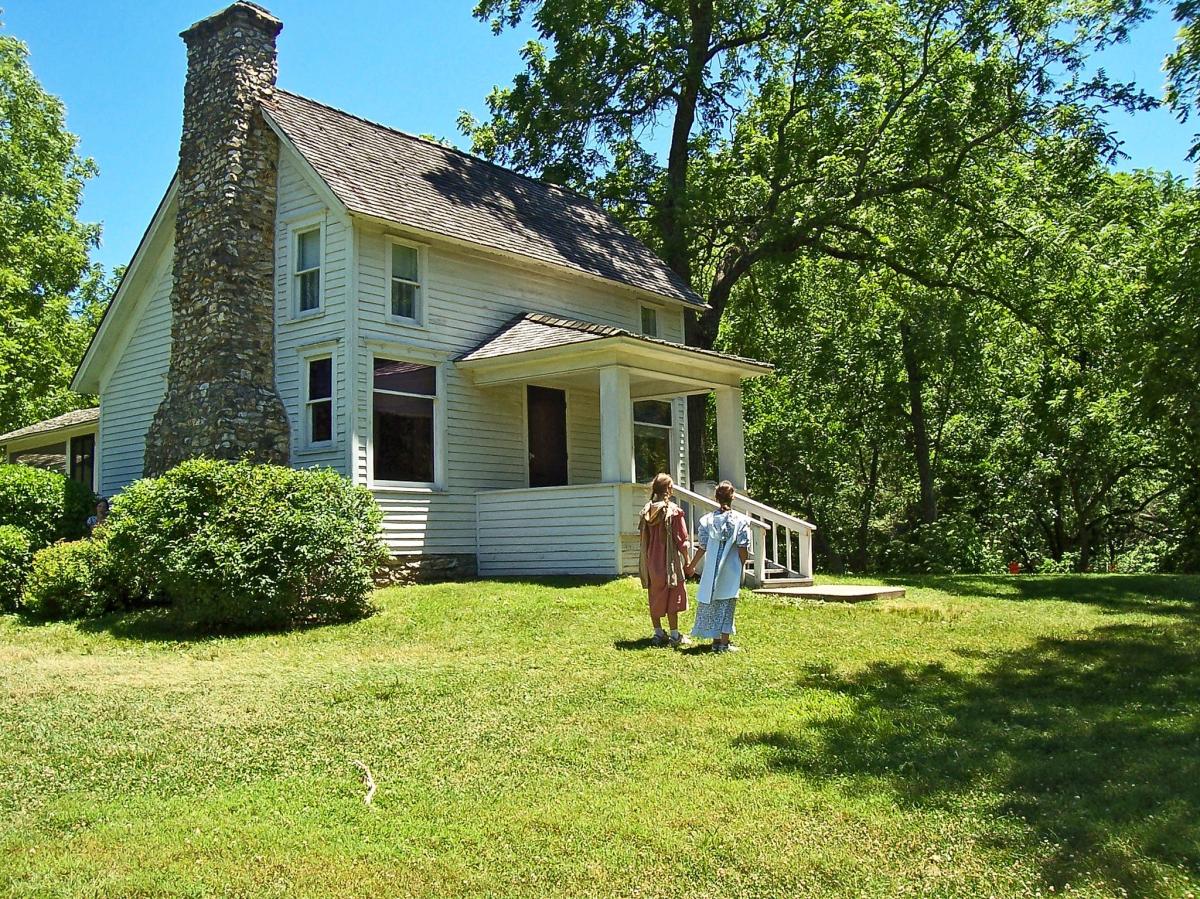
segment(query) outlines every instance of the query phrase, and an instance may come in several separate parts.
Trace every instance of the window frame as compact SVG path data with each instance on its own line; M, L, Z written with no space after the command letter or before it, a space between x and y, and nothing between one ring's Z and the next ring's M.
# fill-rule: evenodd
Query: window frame
M338 444L338 389L337 385L338 369L336 343L325 343L303 348L299 351L301 368L300 377L300 393L302 452L324 452L336 448ZM326 400L312 400L310 396L311 384L311 364L328 358L330 362L330 397ZM329 402L331 410L331 438L327 441L314 441L312 435L311 405L318 402Z
M446 450L445 403L445 361L431 359L428 355L399 346L394 349L374 347L368 352L366 390L369 401L367 410L366 445L366 480L368 488L374 489L428 492L439 492L445 489L445 456ZM433 404L433 460L434 480L429 482L376 479L375 475L374 458L375 435L374 430L374 399L376 392L374 385L374 371L377 358L433 368L435 373L435 395L413 394L397 391L380 391L389 395L409 396L431 400Z
M667 432L668 446L668 472L675 480L680 478L679 425L676 404L673 398L649 397L632 400L631 406L631 414L633 421L633 433L636 441L636 435L638 427L653 428ZM665 425L649 422L638 422L636 415L636 404L645 402L662 402L668 407L670 414L670 425ZM636 479L636 452L634 460Z
M386 268L385 291L385 311L388 321L395 324L421 328L426 328L426 297L425 286L428 277L427 246L423 244L389 234L386 238L385 262ZM392 310L392 292L393 284L397 277L394 272L393 247L398 245L415 250L417 254L418 281L414 282L404 278L400 278L404 283L413 284L416 288L414 303L414 316L410 317L395 315Z
M292 319L305 319L322 315L325 309L326 289L326 267L325 263L326 233L324 216L304 219L289 224L289 303ZM299 270L300 238L313 231L318 232L318 268ZM318 271L318 305L312 309L302 311L300 307L301 297L300 283L302 275L314 271Z
M639 333L643 336L655 339L661 339L661 328L659 318L659 308L653 305L642 303L640 307ZM652 314L654 324L653 333L647 331L645 326L647 313Z
M87 431L70 435L67 439L66 467L68 479L75 480L75 442L84 438L90 438L92 442L91 453L91 476L85 485L95 493L97 491L98 483L97 473L99 452L99 436L98 431Z

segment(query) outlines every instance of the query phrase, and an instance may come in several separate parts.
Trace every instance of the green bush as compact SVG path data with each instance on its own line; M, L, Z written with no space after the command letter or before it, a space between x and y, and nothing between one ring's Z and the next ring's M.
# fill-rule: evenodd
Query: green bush
M16 526L27 532L35 548L40 548L59 540L72 540L86 535L86 519L92 514L96 499L88 488L56 472L17 464L0 464L0 525Z
M22 605L30 614L45 618L79 618L103 615L117 608L118 602L108 582L108 554L105 540L85 540L53 544L38 551L33 558L32 569L25 586Z
M11 612L17 609L24 586L29 574L32 562L32 548L30 536L23 529L8 525L0 525L0 613Z
M373 572L386 555L378 536L382 516L371 494L330 470L294 470L286 467L202 460L187 461L159 478L139 480L115 499L105 530L115 578L136 594L137 602L166 598L195 623L214 628L279 628L298 624L348 620L368 614Z

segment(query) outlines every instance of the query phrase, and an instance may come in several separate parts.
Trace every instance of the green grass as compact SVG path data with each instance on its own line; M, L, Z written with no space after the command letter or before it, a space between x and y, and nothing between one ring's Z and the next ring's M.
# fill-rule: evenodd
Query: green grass
M38 625L0 617L0 894L15 896L367 896L426 895L953 896L1200 895L1200 579L1126 576L911 579L907 598L852 606L802 604L747 595L739 611L741 654L729 656L645 649L642 595L630 579L602 584L481 582L383 591L380 615L356 624L283 635L181 639L166 613L145 613L81 625ZM379 786L374 804L366 807L356 759L368 764Z

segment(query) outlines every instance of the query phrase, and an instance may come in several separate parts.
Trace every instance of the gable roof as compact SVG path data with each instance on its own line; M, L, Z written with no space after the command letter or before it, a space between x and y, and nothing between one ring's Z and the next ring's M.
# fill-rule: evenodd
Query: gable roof
M97 423L99 419L99 408L88 408L73 411L0 435L0 443L5 443L42 434L48 434L58 431Z
M497 332L475 348L460 356L457 361L468 362L532 351L611 338L625 338L671 349L751 366L766 372L774 368L770 364L748 358L685 345L646 336L616 327L560 318L542 313L525 313L510 320Z
M582 272L701 308L706 305L684 280L598 206L574 191L546 184L462 152L366 120L280 89L265 111L348 210L409 227Z

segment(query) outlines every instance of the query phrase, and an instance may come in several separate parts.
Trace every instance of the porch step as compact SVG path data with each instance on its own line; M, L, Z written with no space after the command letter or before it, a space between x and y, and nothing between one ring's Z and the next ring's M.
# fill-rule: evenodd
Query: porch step
M835 585L813 586L810 578L807 584L785 585L777 581L770 581L767 586L754 590L759 594L784 596L830 602L850 603L882 599L893 599L905 596L905 588L901 587L880 585Z
M813 584L813 578L795 577L773 576L768 573L764 587L756 590L755 592L769 592L781 588L804 587L811 587Z

